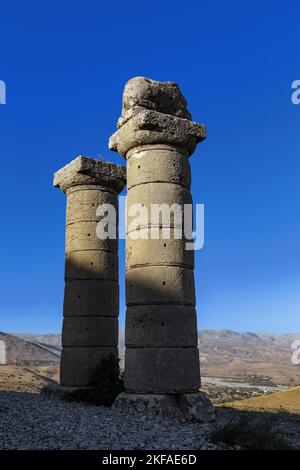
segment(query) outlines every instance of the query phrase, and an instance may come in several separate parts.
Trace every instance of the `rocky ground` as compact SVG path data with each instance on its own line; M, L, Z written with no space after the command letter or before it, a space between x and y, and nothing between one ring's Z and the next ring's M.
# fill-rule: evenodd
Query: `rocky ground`
M0 449L90 449L121 450L125 449L134 450L141 449L196 450L241 449L239 445L212 442L211 434L218 421L235 412L232 410L218 409L216 422L209 424L189 423L170 420L118 413L109 408L73 403L66 403L53 398L47 398L33 393L0 392ZM281 417L276 427L283 435L289 439L289 444L295 448L299 447L300 439L300 420L292 417Z
M208 442L204 437L209 430L209 426L195 423L181 423L168 420L162 420L138 416L120 415L109 408L87 405L63 402L53 398L49 399L36 394L7 392L1 392L0 397L0 449L7 449L123 449L149 449L218 449L218 446Z

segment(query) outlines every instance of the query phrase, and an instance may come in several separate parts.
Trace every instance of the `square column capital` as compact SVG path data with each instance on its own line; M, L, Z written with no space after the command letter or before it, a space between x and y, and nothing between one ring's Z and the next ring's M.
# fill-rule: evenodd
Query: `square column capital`
M53 186L60 188L65 193L69 188L80 185L87 185L107 187L118 193L122 191L126 184L126 171L125 167L101 160L96 159L83 156L79 156L73 160L54 174Z
M158 144L162 144L180 147L187 152L189 156L193 153L197 144L206 138L206 130L204 125L195 122L188 119L181 118L153 110L149 110L141 107L140 111L121 126L111 137L109 141L109 148L125 157L129 150L136 147L145 145Z

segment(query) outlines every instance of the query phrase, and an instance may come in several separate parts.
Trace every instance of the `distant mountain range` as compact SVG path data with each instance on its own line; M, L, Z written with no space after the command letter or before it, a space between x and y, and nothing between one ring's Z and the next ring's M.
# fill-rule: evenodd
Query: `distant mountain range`
M20 338L28 342L34 343L45 347L57 352L60 354L61 346L61 334L43 334L23 333L14 333L13 335L16 337Z
M233 377L245 380L253 384L258 383L266 382L285 385L296 385L300 384L300 367L293 364L291 359L293 351L291 347L294 340L300 339L300 334L291 334L277 335L266 333L260 333L256 334L248 332L244 333L239 333L229 330L203 330L199 332L199 344L202 375L217 377Z
M291 346L294 340L300 339L300 334L293 334L277 335L265 333L239 333L229 330L200 330L199 335L199 344L202 375L214 377L233 377L249 381L264 380L278 384L293 385L300 384L300 366L293 365L291 359L292 351ZM7 347L7 363L12 364L50 364L59 362L61 346L61 334L11 334L0 333L0 339L5 340ZM120 354L122 363L124 356L124 332L120 332Z
M0 331L0 340L4 341L6 346L6 364L26 365L37 364L44 365L57 363L58 365L60 358L60 349L56 346L35 340L31 341L23 339L22 335L18 336L7 334ZM60 335L55 335L58 345L60 341ZM32 335L29 337L33 339Z

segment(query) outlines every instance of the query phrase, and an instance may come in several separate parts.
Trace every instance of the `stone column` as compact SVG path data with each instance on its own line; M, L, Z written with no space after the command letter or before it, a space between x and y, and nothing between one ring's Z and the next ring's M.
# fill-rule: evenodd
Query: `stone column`
M54 186L59 188L67 195L66 226L66 254L65 277L64 311L60 381L62 386L71 387L84 387L88 386L95 370L100 364L102 359L112 354L117 357L118 353L118 322L119 300L118 267L118 239L100 239L96 231L101 215L96 213L98 207L108 204L116 210L116 218L109 222L115 226L109 228L117 233L118 207L118 193L124 189L126 179L124 167L103 161L80 156L54 174Z
M136 228L129 211L134 204L139 204L151 215L154 204L177 205L183 212L184 204L192 204L189 158L198 143L205 138L205 127L192 121L186 106L186 102L175 83L153 81L140 76L127 82L123 96L123 111L118 123L119 130L111 137L109 144L110 149L117 151L127 160L127 234L126 255L127 261L126 284L126 301L127 305L125 339L126 348L125 363L125 392L118 400L115 406L131 405L148 410L154 407L155 413L180 407L180 411L191 409L197 402L197 413L206 416L210 403L198 392L200 385L200 373L195 304L194 270L194 252L186 249L186 238L177 239L178 234L183 232L183 223L174 216L167 219L142 221ZM164 240L163 229L170 229L171 238ZM150 233L154 227L157 231L156 240Z

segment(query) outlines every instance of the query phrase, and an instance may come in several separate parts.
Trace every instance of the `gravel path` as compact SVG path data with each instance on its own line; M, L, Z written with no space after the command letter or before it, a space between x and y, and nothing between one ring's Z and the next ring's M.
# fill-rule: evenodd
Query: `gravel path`
M197 423L180 423L176 421L136 416L127 416L121 415L109 408L71 403L66 403L53 398L47 398L37 394L6 392L0 392L0 449L93 449L118 450L155 449L182 450L219 449L216 445L210 443L204 438L211 426Z

